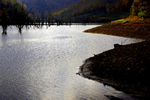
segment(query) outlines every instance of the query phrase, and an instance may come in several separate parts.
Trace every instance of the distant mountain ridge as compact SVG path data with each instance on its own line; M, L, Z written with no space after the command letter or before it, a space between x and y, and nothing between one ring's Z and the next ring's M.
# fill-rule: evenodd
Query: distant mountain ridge
M28 10L32 8L33 11L34 9L35 13L42 12L46 12L51 11L52 12L56 11L61 10L69 6L74 3L78 2L80 0L25 0L25 2L24 2L27 7ZM20 1L24 1L24 0L17 0Z

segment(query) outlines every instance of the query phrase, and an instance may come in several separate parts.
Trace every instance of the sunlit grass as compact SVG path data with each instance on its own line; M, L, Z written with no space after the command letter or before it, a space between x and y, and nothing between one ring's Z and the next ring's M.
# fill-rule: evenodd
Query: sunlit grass
M119 22L124 23L126 23L130 21L130 19L118 19L120 20L111 21L111 23Z
M133 16L129 16L128 18L120 19L112 21L110 22L113 23L122 23L123 24L129 22L142 21L145 19L143 17Z

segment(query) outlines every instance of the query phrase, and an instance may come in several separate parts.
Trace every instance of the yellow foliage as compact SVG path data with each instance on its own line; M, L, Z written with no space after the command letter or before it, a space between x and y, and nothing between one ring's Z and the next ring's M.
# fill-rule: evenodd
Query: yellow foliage
M66 9L56 12L55 12L51 15L55 16L53 15L58 15L62 13L68 9L69 8L64 8Z

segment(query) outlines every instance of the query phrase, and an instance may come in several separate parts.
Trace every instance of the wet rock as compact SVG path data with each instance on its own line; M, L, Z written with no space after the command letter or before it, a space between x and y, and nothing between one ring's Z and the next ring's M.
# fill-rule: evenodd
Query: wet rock
M117 43L118 44L114 44L114 48L117 48L123 46L121 45Z

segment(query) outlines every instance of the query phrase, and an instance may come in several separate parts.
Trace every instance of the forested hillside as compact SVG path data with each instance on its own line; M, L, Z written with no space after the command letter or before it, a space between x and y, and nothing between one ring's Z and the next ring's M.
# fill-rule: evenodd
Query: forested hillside
M112 0L114 1L110 0L80 0L79 2L62 11L60 12L62 13L58 12L54 14L60 16L58 17L64 16L62 17L66 20L70 18L74 21L77 22L75 21L82 22L97 22L104 21L102 22L108 21L119 18L120 17L125 17L129 15L130 13L130 8L133 0Z
M70 19L75 22L107 22L116 19L129 16L130 15L148 16L148 11L145 10L148 9L149 9L149 1L147 0L112 0L80 0L79 2L73 5L68 8L54 14L57 15L62 19L66 20Z
M29 20L29 16L26 10L26 5L21 3L20 1L16 0L1 0L0 3L0 24L8 23L15 24L17 22L23 23L23 21L24 21L28 18Z

